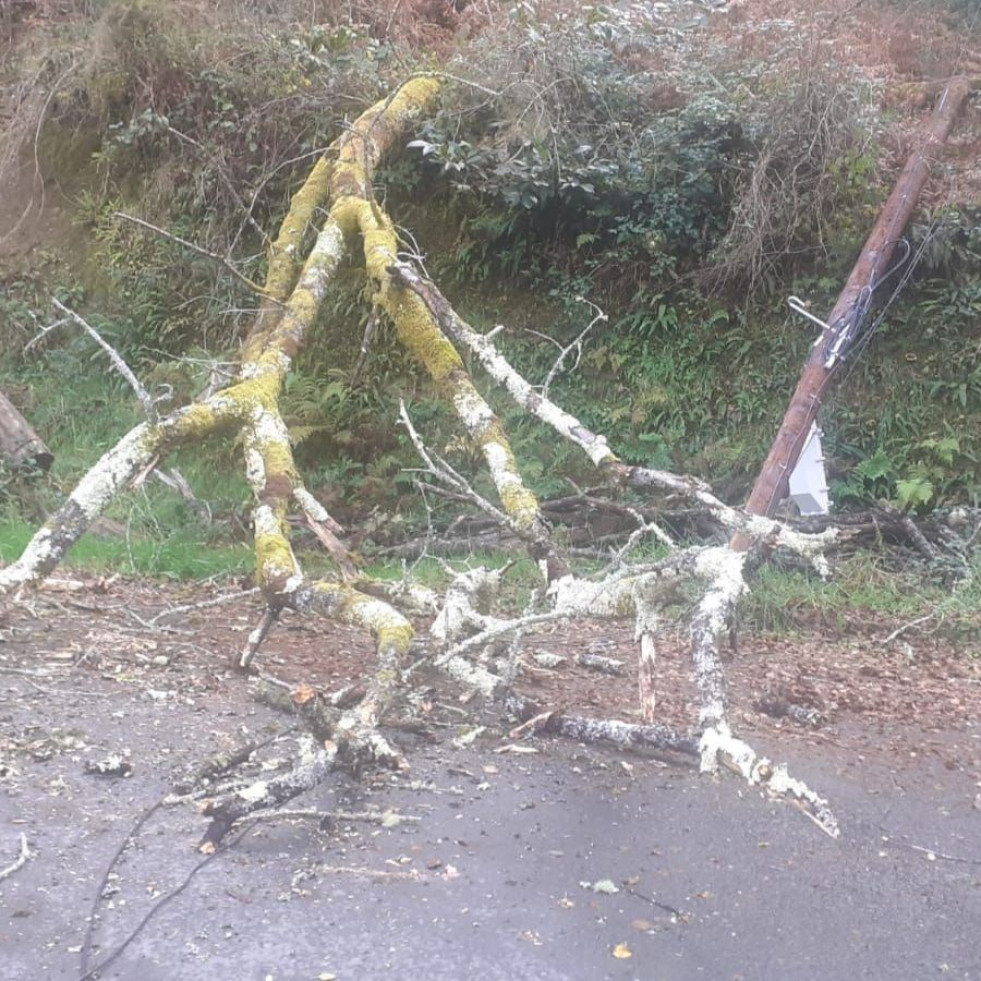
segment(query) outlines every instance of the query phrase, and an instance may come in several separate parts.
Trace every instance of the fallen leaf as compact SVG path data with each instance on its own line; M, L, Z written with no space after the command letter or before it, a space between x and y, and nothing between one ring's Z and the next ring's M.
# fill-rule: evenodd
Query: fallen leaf
M295 689L290 696L293 703L298 706L302 706L312 700L316 697L316 691L309 685L304 684Z
M612 953L614 958L621 959L627 959L632 957L632 952L626 943L620 943L614 947Z
M631 922L631 927L642 932L648 932L656 929L655 924L643 919L636 919Z

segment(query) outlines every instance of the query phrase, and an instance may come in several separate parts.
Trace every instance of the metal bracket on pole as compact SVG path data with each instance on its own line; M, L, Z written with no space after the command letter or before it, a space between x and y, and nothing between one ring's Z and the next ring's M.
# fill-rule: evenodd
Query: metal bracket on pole
M788 304L792 310L808 319L823 329L822 331L832 332L831 326L807 310L805 301L794 295L788 297Z

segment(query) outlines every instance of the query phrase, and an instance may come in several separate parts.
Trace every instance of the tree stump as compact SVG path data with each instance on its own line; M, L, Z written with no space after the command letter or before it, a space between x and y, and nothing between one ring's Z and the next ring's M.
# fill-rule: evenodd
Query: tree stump
M0 462L6 463L13 471L24 471L35 469L46 471L50 468L54 458L49 449L17 409L4 394L0 391Z

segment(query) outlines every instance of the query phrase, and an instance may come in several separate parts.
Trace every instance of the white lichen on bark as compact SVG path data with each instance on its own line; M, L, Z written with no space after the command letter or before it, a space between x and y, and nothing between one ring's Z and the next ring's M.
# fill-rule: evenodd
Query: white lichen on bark
M700 739L701 768L703 772L715 772L718 768L720 759L725 759L739 772L750 785L759 786L774 797L788 797L795 798L807 806L809 815L829 836L837 838L840 832L836 817L830 809L827 800L816 793L804 782L791 776L784 764L775 766L768 758L759 756L749 744L733 735L727 722L723 722L705 730Z
M708 584L691 620L692 652L696 683L700 697L699 717L702 728L710 728L725 723L727 710L724 673L718 648L718 637L728 627L739 599L747 589L743 574L746 554L723 546L704 550L697 558L695 564L696 574Z
M455 575L446 589L441 607L429 630L430 636L436 643L437 648L443 651L471 636L506 622L485 612L498 592L501 580L501 571L479 567L472 570Z
M99 460L78 483L59 512L34 535L19 558L8 567L0 571L0 590L38 580L48 573L91 522L99 516L121 487L149 463L154 451L154 429L147 424L141 424L132 430Z

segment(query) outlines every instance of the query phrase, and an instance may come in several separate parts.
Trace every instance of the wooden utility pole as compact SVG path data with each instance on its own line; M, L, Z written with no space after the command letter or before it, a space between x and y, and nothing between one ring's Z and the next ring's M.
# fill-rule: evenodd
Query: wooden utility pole
M888 273L893 255L914 210L929 173L930 164L939 154L964 103L970 87L967 79L957 78L946 85L935 107L926 139L910 156L891 194L885 204L819 337L813 346L780 428L746 505L746 510L755 515L771 516L779 502L787 495L789 478L807 441L811 426L815 420L824 394L852 344L859 337L876 287ZM746 547L748 540L738 534L731 543L734 548Z
M0 463L7 462L12 469L17 470L36 468L46 472L49 468L54 458L44 443L11 402L0 391Z

